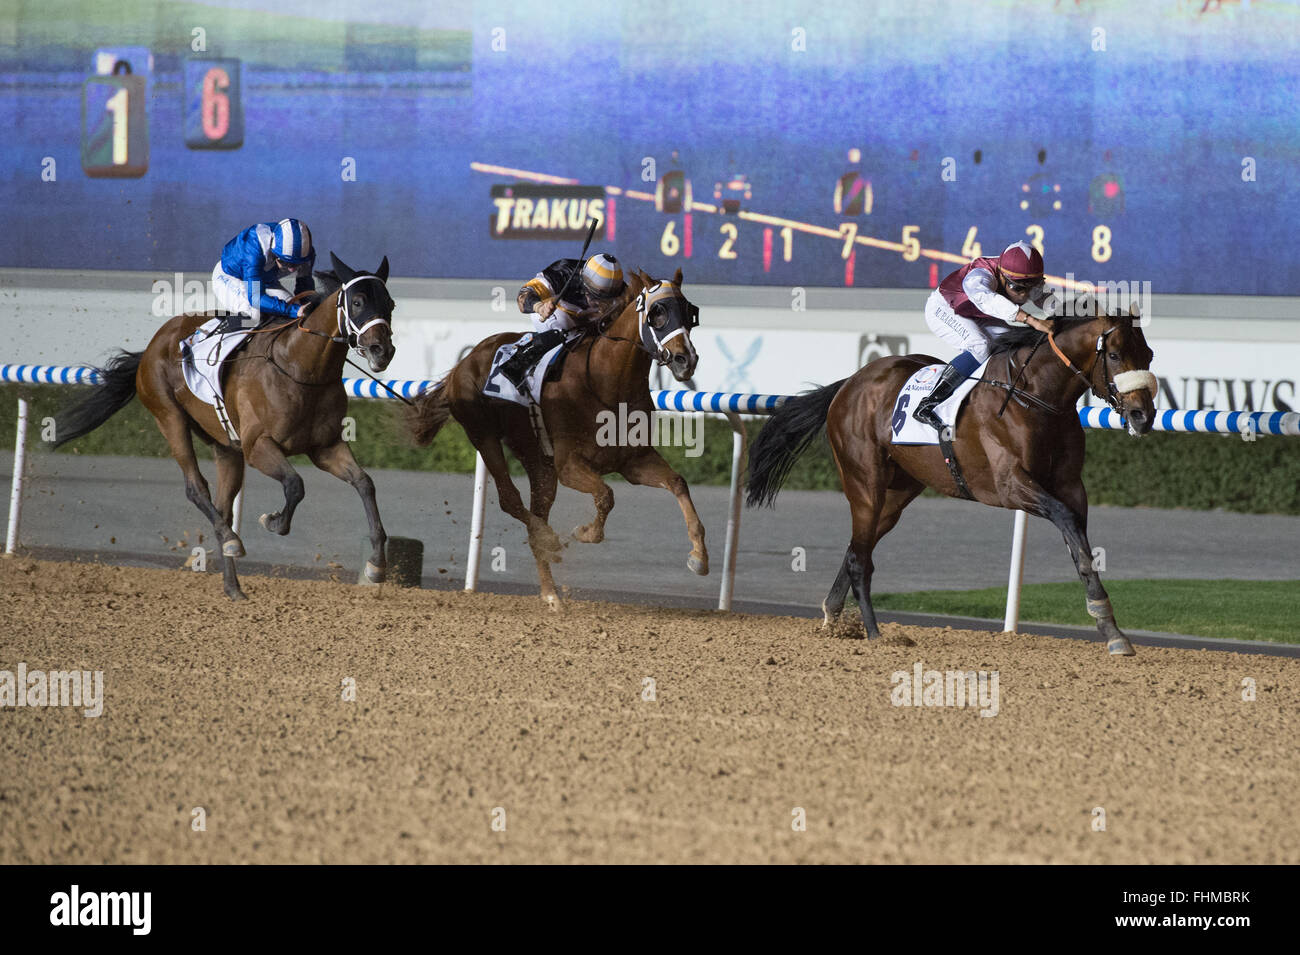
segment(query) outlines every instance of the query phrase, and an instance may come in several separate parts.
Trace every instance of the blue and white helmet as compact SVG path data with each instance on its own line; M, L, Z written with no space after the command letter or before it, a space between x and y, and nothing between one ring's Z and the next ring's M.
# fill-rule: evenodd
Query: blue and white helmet
M306 261L310 258L312 250L311 234L306 225L297 219L286 218L279 221L273 228L272 250L276 257L285 263L297 265Z

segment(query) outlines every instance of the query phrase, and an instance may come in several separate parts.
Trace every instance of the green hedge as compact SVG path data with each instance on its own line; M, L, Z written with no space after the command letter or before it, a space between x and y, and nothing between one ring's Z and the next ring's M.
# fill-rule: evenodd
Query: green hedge
M1152 433L1138 440L1120 432L1090 431L1084 478L1093 504L1227 510L1251 513L1300 514L1300 440L1265 436L1249 443L1236 436ZM351 402L349 413L357 420L354 452L364 467L473 473L475 453L459 427L452 422L428 449L413 447L402 430L400 404L388 401L359 400ZM167 447L151 417L138 402L132 402L105 426L59 452L167 457ZM732 441L728 422L706 418L701 456L687 458L684 447L661 448L668 461L692 484L725 484L729 483ZM19 393L33 402L28 442L38 445L42 421L80 389L7 385L0 387L0 448L14 446L14 410ZM818 442L795 467L786 486L793 489L839 489L838 478L826 443ZM762 418L747 422L750 440L763 425Z

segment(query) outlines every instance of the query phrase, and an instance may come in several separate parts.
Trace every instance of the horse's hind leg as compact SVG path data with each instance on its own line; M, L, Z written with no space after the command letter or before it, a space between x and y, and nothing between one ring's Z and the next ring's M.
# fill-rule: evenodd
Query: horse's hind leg
M822 604L823 614L823 628L830 627L837 621L845 603L850 586L849 556L850 551L846 550L835 580Z
M233 504L242 487L245 468L242 452L222 445L213 445L217 468L217 497L215 505L225 523L233 528ZM229 595L237 594L242 597L236 573L235 559L245 555L244 547L237 535L222 544L223 578L225 592Z
M310 455L314 464L319 468L350 484L358 493L362 500L369 527L369 532L372 554L364 569L365 577L373 583L381 583L386 577L386 544L387 538L378 510L373 481L356 461L348 445L341 441L336 444L313 450Z
M878 543L897 523L905 507L920 493L924 486L899 470L893 486L886 494L885 503L878 517L874 543ZM851 583L850 562L852 551L852 545L847 550L835 580L823 603L824 627L829 627L836 621L842 611Z
M687 483L656 450L650 448L619 470L632 483L666 488L673 493L678 502L684 518L692 548L688 561L688 569L704 577L709 571L709 560L705 540L705 530L692 501Z
M278 444L266 434L255 439L246 455L247 461L258 470L281 483L285 497L284 508L273 514L262 514L258 520L266 529L278 535L289 534L294 511L305 495L302 478L293 467Z

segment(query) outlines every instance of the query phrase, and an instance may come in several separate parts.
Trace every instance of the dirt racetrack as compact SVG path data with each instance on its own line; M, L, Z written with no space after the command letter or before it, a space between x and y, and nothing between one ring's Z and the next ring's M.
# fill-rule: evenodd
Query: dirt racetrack
M1135 659L1109 659L1099 645L1041 637L888 626L882 643L827 638L811 620L577 603L555 616L529 598L245 577L249 602L227 603L216 575L0 559L0 668L104 670L104 715L54 707L0 709L0 863L386 862L1300 862L1299 666L1292 659L1141 647ZM922 668L998 671L1000 711L989 719L970 708L893 706L891 673ZM190 827L194 807L206 810L206 832ZM357 701L342 701L342 682L355 678ZM1257 699L1243 701L1243 679L1254 679ZM1094 831L1094 806L1105 809L1105 831ZM792 829L797 807L806 812L806 832ZM654 679L655 700L643 700L645 677ZM504 810L505 832L491 828L496 809Z

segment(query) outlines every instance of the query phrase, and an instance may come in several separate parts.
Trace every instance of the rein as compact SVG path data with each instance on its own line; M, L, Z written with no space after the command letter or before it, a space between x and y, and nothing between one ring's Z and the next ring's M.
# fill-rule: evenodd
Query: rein
M271 342L265 353L253 355L238 355L226 360L231 363L261 359L267 361L274 369L294 383L304 387L321 387L333 384L334 380L318 381L303 381L296 378L276 362L273 351L280 334L291 329L324 339L330 343L359 348L360 336L377 324L388 324L389 320L378 314L359 327L352 316L345 292L356 283L366 280L384 281L375 275L365 274L355 276L339 286L336 299L336 319L337 335L331 335L304 325L314 310L300 317L289 319L276 325L246 330L248 335L272 334ZM347 357L343 360L381 386L392 396L410 405L410 401ZM298 300L301 296L295 296L290 302ZM303 298L312 293L302 293Z
M1091 373L1086 374L1077 368L1056 342L1054 332L1048 332L1036 342L1012 384L988 379L979 379L984 383L1007 389L1008 395L998 413L998 418L1002 415L1012 397L1025 407L1030 403L1050 414L1061 414L1062 410L1029 392L1018 389L1019 382L1036 352L1045 339L1055 354L1072 374L1083 381L1088 389L1110 407L1122 415L1122 410L1114 382L1106 365L1102 363L1106 381L1106 394L1102 394L1093 380L1107 337L1116 329L1110 328L1098 336ZM1010 371L1014 364L1013 353L1007 352L1008 370L1007 377L1011 378Z

